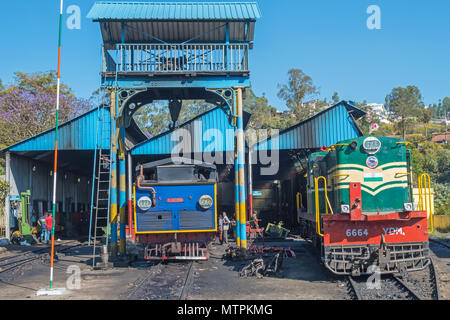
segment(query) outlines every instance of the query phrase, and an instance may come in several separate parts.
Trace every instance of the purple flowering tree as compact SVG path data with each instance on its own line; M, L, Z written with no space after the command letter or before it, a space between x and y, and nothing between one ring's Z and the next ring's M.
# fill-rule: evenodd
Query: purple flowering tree
M11 86L2 92L0 96L0 147L8 146L26 139L38 134L55 126L56 90L54 83L53 72L42 74L16 74L16 84ZM76 98L67 86L61 93L60 108L60 123L67 121L89 110L93 107L87 100Z

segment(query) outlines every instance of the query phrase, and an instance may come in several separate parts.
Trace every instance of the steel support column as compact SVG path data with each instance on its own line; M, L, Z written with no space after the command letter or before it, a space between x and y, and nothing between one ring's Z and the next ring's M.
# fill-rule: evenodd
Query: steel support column
M4 211L5 217L5 237L9 240L11 235L10 224L11 211L10 206L10 192L11 170L11 156L10 152L7 152L5 156L6 165L5 166L5 177L6 181L8 184L8 191L5 198L5 213Z
M252 151L253 151L252 147L249 147L248 160L248 193L249 201L248 201L250 217L253 215L253 184L252 167L253 155Z
M119 152L119 172L120 176L119 183L120 183L119 199L120 229L120 254L125 256L126 252L126 168L125 145L125 129L122 123L120 127Z
M110 108L111 116L111 154L110 163L111 167L110 186L110 212L111 216L110 220L111 226L110 228L111 232L111 256L116 258L117 254L117 223L118 213L117 190L117 156L118 128L116 120L116 92L114 89L111 93L111 104Z
M134 241L135 239L135 235L133 227L133 207L132 203L133 195L133 185L132 187L133 181L132 159L131 152L128 152L128 157L127 161L128 167L127 178L127 187L128 193L127 191L128 212L128 222L130 238Z
M246 199L245 176L245 141L243 123L243 87L239 87L235 89L236 95L236 104L237 126L237 154L238 158L239 192L239 202L240 224L240 246L242 250L247 250L247 243L246 224L247 220L246 213Z
M237 246L240 246L240 216L239 195L239 174L238 167L237 146L237 129L236 127L235 134L235 148L234 157L235 179L235 200L236 222L236 236Z

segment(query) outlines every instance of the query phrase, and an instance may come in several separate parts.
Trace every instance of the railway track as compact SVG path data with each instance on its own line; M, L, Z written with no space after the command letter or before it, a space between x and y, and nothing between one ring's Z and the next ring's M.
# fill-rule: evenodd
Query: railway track
M7 257L0 260L0 274L6 273L29 263L39 260L45 261L46 257L51 251L51 247L47 247L45 248L41 248L12 256ZM55 252L65 252L76 247L83 245L84 244L77 241L72 241L55 245ZM59 248L67 246L69 247L59 250Z
M396 274L392 275L383 276L379 279L378 286L372 286L375 284L368 277L354 278L348 275L347 281L351 297L355 300L441 300L439 284L439 278L432 259L428 270L425 269L422 273L418 272L408 274L403 277Z
M178 300L187 300L187 298L188 294L193 282L193 269L194 261L190 262L190 263L186 278L185 282L182 289L180 296Z
M450 244L439 239L429 238L429 241L437 244L448 249L450 249Z
M194 261L187 263L173 263L167 264L159 263L150 267L146 274L136 281L126 295L125 299L132 300L187 300L194 281L194 266L195 262Z
M419 293L407 283L398 277L394 276L390 276L384 279L380 280L379 289L367 287L367 280L365 277L362 279L355 279L350 276L347 279L350 286L350 291L353 299L356 300L424 300Z

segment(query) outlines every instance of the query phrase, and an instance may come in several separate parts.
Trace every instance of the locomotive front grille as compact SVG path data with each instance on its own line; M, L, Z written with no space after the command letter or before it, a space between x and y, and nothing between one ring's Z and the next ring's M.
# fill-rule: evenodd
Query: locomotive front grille
M173 229L172 212L170 211L162 211L158 212L151 212L144 214L138 214L138 232L155 231L164 231Z
M381 274L386 274L407 271L416 271L424 269L429 263L429 252L428 243L421 243L388 244L381 250L379 245L343 246L329 246L325 247L325 251L324 262L327 268L336 274L343 275L350 275L371 274L375 272L375 269L370 269L371 266L376 266Z
M210 210L206 211L179 211L179 224L180 230L208 230L214 228L213 217L213 212Z

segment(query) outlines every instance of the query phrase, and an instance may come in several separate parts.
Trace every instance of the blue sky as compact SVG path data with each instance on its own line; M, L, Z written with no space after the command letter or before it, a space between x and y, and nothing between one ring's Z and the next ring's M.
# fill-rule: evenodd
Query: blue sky
M344 0L259 0L263 18L257 23L255 45L250 61L253 88L258 95L265 94L273 106L284 110L284 103L277 98L278 86L287 80L287 71L291 68L299 68L312 77L314 82L320 89L321 96L329 99L336 90L342 99L383 103L387 93L396 86L416 85L420 88L426 104L435 103L439 99L450 95L450 20L448 16L450 9L450 0ZM21 1L4 1L0 15L2 27L2 49L0 53L0 79L9 84L15 71L30 72L56 69L59 0L25 0ZM99 86L100 54L101 35L98 25L85 18L94 0L65 0L65 7L74 4L80 6L82 13L81 30L63 30L62 71L63 81L74 89L76 95L87 98ZM373 4L381 8L381 30L370 30L366 27L367 7Z

